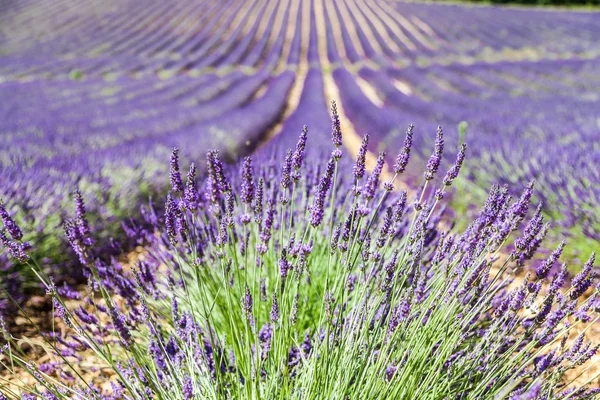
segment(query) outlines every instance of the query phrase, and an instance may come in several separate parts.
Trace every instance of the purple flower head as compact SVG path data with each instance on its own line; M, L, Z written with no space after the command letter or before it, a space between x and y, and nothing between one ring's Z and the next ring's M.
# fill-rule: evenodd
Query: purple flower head
M591 274L594 267L593 265L595 261L595 252L593 252L588 260L582 269L575 277L572 282L572 289L570 293L571 299L576 299L589 289L593 283L593 278Z
M245 157L242 164L241 176L242 178L241 188L240 199L242 203L249 204L253 201L254 197L255 190L254 179L254 173L253 169L252 160L250 157Z
M287 277L291 266L287 259L287 252L284 248L281 252L281 257L278 262L279 269L281 278L285 280Z
M173 192L178 193L183 191L183 184L180 171L179 164L179 156L178 158L179 149L175 147L172 151L170 158L170 181Z
M167 234L171 244L176 244L177 229L176 206L174 201L170 194L168 194L167 199L165 206L165 225L167 230Z
M427 164L426 171L424 176L427 181L432 179L439 168L441 162L444 146L443 132L440 126L439 128L438 126L436 134L437 135L434 150Z
M272 297L272 306L270 314L270 319L273 324L277 323L279 319L279 307L277 298L275 292L273 292Z
M333 157L331 157L327 165L326 170L320 179L316 194L315 195L313 203L310 207L310 222L313 227L316 227L320 225L324 217L325 203L325 199L328 192L332 185L332 181L335 168L335 162Z
M299 301L299 297L298 293L294 296L294 300L292 304L292 308L290 312L289 321L290 325L295 325L297 321L298 313Z
M454 180L457 178L465 158L465 156L467 145L463 143L459 152L457 155L456 160L454 164L448 171L443 181L445 186L451 186Z
M565 246L565 242L563 240L559 245L551 254L547 259L542 262L536 270L536 279L543 279L546 277L553 266L559 258Z
M342 145L342 134L340 126L340 122L338 113L337 109L337 105L335 101L331 101L331 107L332 129L332 141L336 149Z
M76 215L75 220L79 230L82 238L84 242L87 246L91 246L94 243L90 236L90 230L87 218L86 210L85 205L82 194L79 190L76 190L74 194L75 207Z
M270 351L272 342L273 330L270 324L265 323L259 332L258 337L261 344L261 350L262 359L267 359L267 353Z
M262 222L263 214L263 207L264 185L264 179L259 177L258 187L256 193L255 202L254 206L255 222L260 226Z
M184 381L183 390L184 399L186 400L190 400L194 398L194 390L193 383L191 377L187 376Z
M23 236L22 232L20 228L10 215L6 209L4 202L0 200L0 218L2 221L7 232L13 239L17 241L21 240Z
M382 173L385 160L385 152L380 152L377 160L376 165L368 179L366 186L365 185L364 195L367 200L369 200L373 198L378 187L381 173Z
M130 347L133 343L133 339L129 328L126 316L115 308L114 306L109 306L109 313L111 317L114 329L116 330L123 342L126 347Z
M199 196L196 185L195 178L196 171L196 167L195 163L191 163L190 168L187 174L186 184L183 197L186 208L192 211L196 210L198 207Z
M252 296L249 289L248 285L246 285L245 288L244 294L241 299L242 307L243 314L245 315L251 326L254 326L253 311L253 303Z
M357 157L356 161L353 167L353 174L356 180L360 180L365 175L366 169L366 156L369 138L369 134L365 134L362 141Z
M412 145L413 137L414 125L410 124L408 128L404 142L403 148L396 158L396 162L393 167L396 174L400 174L404 172L408 164L410 157L410 153Z
M288 149L285 157L282 169L282 173L280 181L281 188L288 188L291 182L292 160L292 156L293 154L291 149Z
M385 372L386 379L387 381L391 381L393 378L396 372L397 368L394 364L389 364Z
M2 246L6 248L11 255L13 257L20 263L25 263L30 259L25 252L26 248L29 245L26 243L22 243L11 240L7 237L4 230L0 230L0 242ZM80 256L80 260L85 259Z
M299 170L302 166L305 155L305 151L307 139L307 135L308 129L306 125L304 125L296 146L296 147L292 156L292 165L295 170ZM295 173L293 177L295 181L299 179L300 175Z
M207 162L208 184L209 191L208 196L214 204L219 196L231 190L229 182L224 174L224 169L217 150L212 150L207 152L206 158Z

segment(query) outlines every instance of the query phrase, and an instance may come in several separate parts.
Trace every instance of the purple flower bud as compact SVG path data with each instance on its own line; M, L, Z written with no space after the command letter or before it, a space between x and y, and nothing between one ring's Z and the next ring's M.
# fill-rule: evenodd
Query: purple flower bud
M391 364L389 364L385 372L386 379L387 381L391 381L393 378L396 372L397 368L395 365Z
M306 125L304 125L301 134L297 143L296 148L292 156L292 165L295 170L299 170L302 166L305 154L305 150L307 139L307 132L308 130ZM294 179L295 181L299 179L299 174L295 174Z
M369 138L369 134L365 134L362 141L357 157L356 161L353 167L353 173L356 180L360 180L365 175L366 169L366 156Z
M281 278L285 280L287 277L289 272L290 266L290 265L287 259L287 252L284 248L281 253L281 257L278 262L279 269Z
M408 128L404 142L403 148L397 157L396 162L394 165L394 171L397 175L404 172L409 161L412 144L414 126L411 124Z
M184 399L186 400L190 400L194 398L194 390L193 383L191 377L187 376L184 381L183 389Z
M114 329L116 330L123 342L126 347L130 347L133 343L133 339L131 335L125 315L118 311L114 306L109 306L109 313L111 317Z
M444 146L443 132L440 126L439 128L438 126L436 134L437 134L434 150L427 164L426 171L424 175L425 179L428 180L432 180L439 167L441 162Z
M281 186L285 189L286 188L288 188L291 182L292 159L292 154L293 154L291 149L288 149L284 161L282 169L282 173L280 181Z
M91 246L94 243L90 236L90 230L87 218L86 210L85 205L82 194L79 190L76 190L74 194L75 208L76 212L76 216L75 220L81 236L84 242L87 246Z
M292 307L289 318L289 322L292 326L296 324L298 315L298 311L299 303L298 305L299 300L299 296L297 293L294 298L294 300L292 304Z
M340 126L340 122L338 113L337 109L337 105L335 101L331 101L331 107L332 129L332 141L336 149L342 145L342 134Z
M6 209L4 202L0 200L0 218L2 221L6 230L13 239L18 241L22 239L23 235L21 229L10 215Z
M313 203L309 208L311 213L310 218L310 222L313 227L316 227L320 225L324 217L325 198L332 184L333 175L335 168L335 162L333 158L330 158L326 170L320 179L316 194L315 195Z
M262 223L263 215L263 204L264 186L264 182L263 177L259 178L258 187L256 193L255 203L254 207L255 221L259 226L259 228Z
M29 244L25 243L21 243L10 240L6 235L4 230L0 230L0 242L8 251L11 255L13 257L20 263L25 263L30 259L25 252L26 246Z
M588 260L582 269L575 277L572 282L572 289L570 295L571 299L576 299L580 296L592 286L592 276L590 275L594 267L593 265L595 261L595 252L593 252Z
M379 181L381 173L382 173L385 160L385 152L380 152L377 161L376 165L368 179L367 183L365 187L364 194L365 198L368 200L372 199L375 195L375 193L379 185Z
M559 245L551 254L546 260L544 260L536 270L536 279L544 279L548 274L552 267L559 258L565 246L565 242L563 240Z
M170 181L173 192L178 193L183 191L183 184L180 172L178 155L179 149L175 147L172 152L170 159Z
M267 358L267 354L271 349L273 330L269 323L265 323L261 329L260 329L258 337L261 344L261 357L263 360Z
M250 204L254 198L255 184L254 186L253 174L254 176L253 170L252 159L249 157L245 157L242 166L241 176L242 178L240 199L242 203Z
M454 165L448 171L443 181L445 186L449 186L452 185L453 181L457 178L465 158L465 154L467 146L465 143L463 143L455 161Z
M242 306L242 310L244 315L247 319L251 327L255 326L254 325L253 310L253 303L252 296L249 289L248 285L246 285L244 294L241 300Z
M170 241L173 246L176 242L177 227L176 214L176 206L170 194L168 194L167 199L165 206L165 225L167 230L167 234Z
M279 319L279 307L277 299L276 294L277 293L273 292L272 297L272 306L270 314L270 319L273 324L277 323Z
M391 207L386 208L386 213L383 220L382 225L379 232L379 236L377 240L377 247L382 248L385 244L389 235L393 220L393 212Z
M186 208L190 210L190 211L194 211L198 208L199 196L195 181L196 167L195 163L191 163L190 168L187 174L186 186L184 190L184 195L183 197Z

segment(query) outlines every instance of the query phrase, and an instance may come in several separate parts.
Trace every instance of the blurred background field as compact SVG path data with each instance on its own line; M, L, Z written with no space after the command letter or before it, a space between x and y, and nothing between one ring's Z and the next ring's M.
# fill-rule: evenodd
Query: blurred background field
M0 6L0 197L22 225L36 257L51 271L71 276L70 254L65 251L60 225L71 209L73 190L82 190L106 256L127 250L120 223L123 218L138 216L140 204L166 191L165 171L171 147L180 147L185 160L201 160L208 148L217 148L231 161L266 144L281 148L292 144L305 123L314 140L329 141L328 101L337 99L351 152L356 151L359 136L369 132L371 152L387 149L390 160L400 148L407 125L414 124L417 150L428 156L438 124L445 129L448 149L457 149L461 122L470 153L461 185L468 185L472 196L452 198L454 212L464 213L483 202L488 189L493 183L510 184L516 195L531 178L537 181L537 194L553 224L549 243L566 238L572 260L585 258L600 239L600 12L594 8L573 10L518 7L499 8L488 5L381 0L175 1L71 1L5 0ZM0 256L4 285L24 294L31 285L4 252ZM425 158L414 164L413 182L419 182Z

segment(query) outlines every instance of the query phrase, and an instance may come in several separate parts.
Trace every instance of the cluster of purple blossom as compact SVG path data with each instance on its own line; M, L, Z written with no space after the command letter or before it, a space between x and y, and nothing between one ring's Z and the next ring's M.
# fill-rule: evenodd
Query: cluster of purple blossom
M145 252L128 272L119 263L107 264L89 257L93 246L81 197L76 195L76 215L67 231L71 246L84 265L89 281L85 303L73 310L63 300L79 294L57 287L40 272L57 314L70 329L49 335L47 343L56 353L53 361L37 366L28 363L16 340L7 335L12 365L29 369L37 384L6 389L8 398L143 399L253 399L257 398L332 399L441 398L592 399L600 392L586 384L569 382L565 374L589 362L600 346L572 333L581 326L598 321L600 308L599 287L593 270L594 254L568 286L566 263L553 272L565 245L561 245L531 274L515 281L515 269L532 258L547 231L539 208L528 220L533 184L528 185L520 196L512 200L507 187L493 186L478 216L462 234L442 228L439 205L444 189L455 182L466 156L463 145L438 190L428 191L427 186L436 184L445 145L441 128L425 171L425 186L414 194L393 189L411 157L414 126L410 126L392 172L386 176L383 153L370 173L365 168L366 135L355 162L343 153L339 118L332 106L332 152L321 163L307 162L311 132L304 128L295 146L276 157L247 158L235 165L223 164L217 151L207 152L205 173L198 181L193 163L184 182L176 148L169 163L171 188L162 217L150 207L143 212L149 230L131 221L123 225L129 235L148 244ZM115 373L110 395L80 376L75 364L90 352ZM11 218L2 216L7 230L16 231ZM503 250L512 243L513 252Z

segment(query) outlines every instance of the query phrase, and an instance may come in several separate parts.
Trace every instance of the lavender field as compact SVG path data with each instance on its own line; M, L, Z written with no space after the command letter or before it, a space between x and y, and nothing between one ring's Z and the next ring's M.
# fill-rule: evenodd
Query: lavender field
M80 367L64 372L75 361L57 361L32 377L39 389L15 389L16 368L3 361L12 378L0 378L0 398L77 398L188 399L221 398L333 398L512 399L597 398L589 382L570 392L563 375L593 357L597 347L561 344L566 355L551 347L562 336L572 339L572 314L581 324L594 321L597 308L593 251L600 249L600 10L546 9L385 0L70 1L4 0L0 4L0 190L3 227L0 255L0 283L6 291L0 303L11 325L19 307L44 291L53 299L51 308L79 338L51 350L75 358L78 350L114 367L110 345L123 363L109 377L96 373L87 381L115 384L109 391L76 386ZM342 349L365 344L357 338L372 331L361 326L357 337L343 332L362 317L430 337L419 355L425 359L442 350L434 367L411 361L409 344L390 346L389 332L376 332L366 348L387 353L385 360L356 365ZM60 296L81 301L86 280L89 299L102 299L101 318L88 313L93 300L71 315ZM444 315L480 321L456 325L451 345L433 330L445 330ZM289 269L310 283L310 263L328 266L327 272L314 270L313 285L285 284ZM482 339L505 364L499 372L474 338ZM163 336L151 325L135 330L154 318L172 325ZM339 380L320 383L320 368L330 368ZM216 303L211 319L192 304ZM407 268L400 285L395 282L392 264ZM219 262L220 276L197 266ZM242 297L241 315L233 313L230 303ZM207 286L189 292L195 276ZM298 311L298 295L305 296L306 309ZM280 322L295 313L299 325ZM525 279L521 287L503 273ZM470 384L456 377L474 373ZM573 285L565 295L558 293L562 285ZM394 177L393 191L382 184ZM513 243L510 231L524 234ZM277 360L288 358L284 373ZM146 286L148 299L135 291ZM575 301L586 293L581 310ZM158 386L178 387L172 394ZM218 279L232 280L220 289ZM259 272L244 272L253 263ZM379 393L368 398L366 387ZM511 339L501 343L498 332ZM145 338L136 349L134 338ZM423 382L409 376L422 373Z

